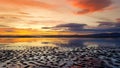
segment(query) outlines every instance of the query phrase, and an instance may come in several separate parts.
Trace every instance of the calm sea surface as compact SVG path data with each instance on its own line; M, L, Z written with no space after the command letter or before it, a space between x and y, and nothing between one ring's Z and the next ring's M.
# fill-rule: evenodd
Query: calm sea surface
M0 47L3 48L7 46L9 46L8 50L9 48L11 49L14 47L26 47L30 46L29 47L33 46L38 47L46 46L57 47L71 47L69 48L76 47L116 47L114 46L119 47L120 45L120 38L0 38ZM11 46L12 48L10 48Z

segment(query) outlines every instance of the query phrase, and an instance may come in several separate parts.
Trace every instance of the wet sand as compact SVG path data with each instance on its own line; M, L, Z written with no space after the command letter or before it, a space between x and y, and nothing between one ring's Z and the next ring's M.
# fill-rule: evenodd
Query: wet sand
M63 47L52 47L46 46L44 47L28 47L27 49L23 50L7 50L0 48L0 68L120 68L120 48L118 47L98 47L100 48L93 47L89 48L85 47L75 47L71 48Z

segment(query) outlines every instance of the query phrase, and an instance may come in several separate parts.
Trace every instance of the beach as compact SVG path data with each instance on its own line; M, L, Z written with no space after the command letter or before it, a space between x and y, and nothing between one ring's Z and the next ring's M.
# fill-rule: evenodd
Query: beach
M32 46L34 47L27 47L27 49L21 50L8 50L4 49L5 47L0 49L0 68L120 68L120 48L118 47L98 47L100 48L93 47L87 48L89 47L76 47L72 48L62 47L52 47L48 46L40 47L36 47Z

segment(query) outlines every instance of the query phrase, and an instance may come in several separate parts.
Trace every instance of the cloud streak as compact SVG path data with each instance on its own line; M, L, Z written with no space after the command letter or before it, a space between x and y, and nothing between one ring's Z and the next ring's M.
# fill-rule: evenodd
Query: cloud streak
M25 8L26 6L31 7L36 7L46 9L51 10L55 9L55 6L50 4L39 1L35 0L37 1L33 0L11 0L13 1L9 0L0 0L0 4L5 4L6 5L18 7L22 7L23 9L23 5Z
M82 14L91 13L99 11L103 11L105 7L106 9L108 7L112 4L111 0L68 0L69 3L74 7L79 9L83 9L82 10L77 12L77 14Z
M104 28L102 29L107 28L120 28L120 22L97 22L101 24L98 25L99 28Z
M78 31L83 30L85 26L88 26L86 24L82 24L74 23L70 23L66 24L60 24L52 28L56 30L61 30L62 29L64 31L76 31L74 32Z

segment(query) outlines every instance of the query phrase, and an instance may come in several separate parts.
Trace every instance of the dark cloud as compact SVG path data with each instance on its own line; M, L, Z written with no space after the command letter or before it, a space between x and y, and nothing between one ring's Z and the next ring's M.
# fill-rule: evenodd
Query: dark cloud
M108 7L112 4L111 0L69 0L67 1L71 3L70 4L74 7L81 9L82 9L82 11L78 11L77 14L83 14L95 12L99 11L103 11L104 9L104 8Z
M68 27L77 28L75 27L79 28L77 27L82 28L85 26L87 25L85 24L81 24L73 23L70 23L66 24L62 24L55 26L58 27Z
M51 28L51 29L56 30L69 31L74 32L78 32L91 33L98 33L111 32L120 32L120 23L116 22L97 22L100 24L95 28L83 28L88 25L84 24L72 23L65 24L61 24ZM49 29L49 28L48 27L48 29Z
M42 29L51 29L51 27L42 27Z
M100 27L105 28L103 27L110 28L120 28L120 22L97 22L99 23L98 27Z
M120 32L120 22L98 22L99 24L97 28L96 29L101 32Z
M99 23L98 27L108 27L108 28L116 26L115 25L115 23L111 22L97 22Z
M78 31L83 30L86 25L87 24L83 24L73 23L70 23L66 24L61 24L54 27L53 29L58 29L59 30L60 29L68 31Z

